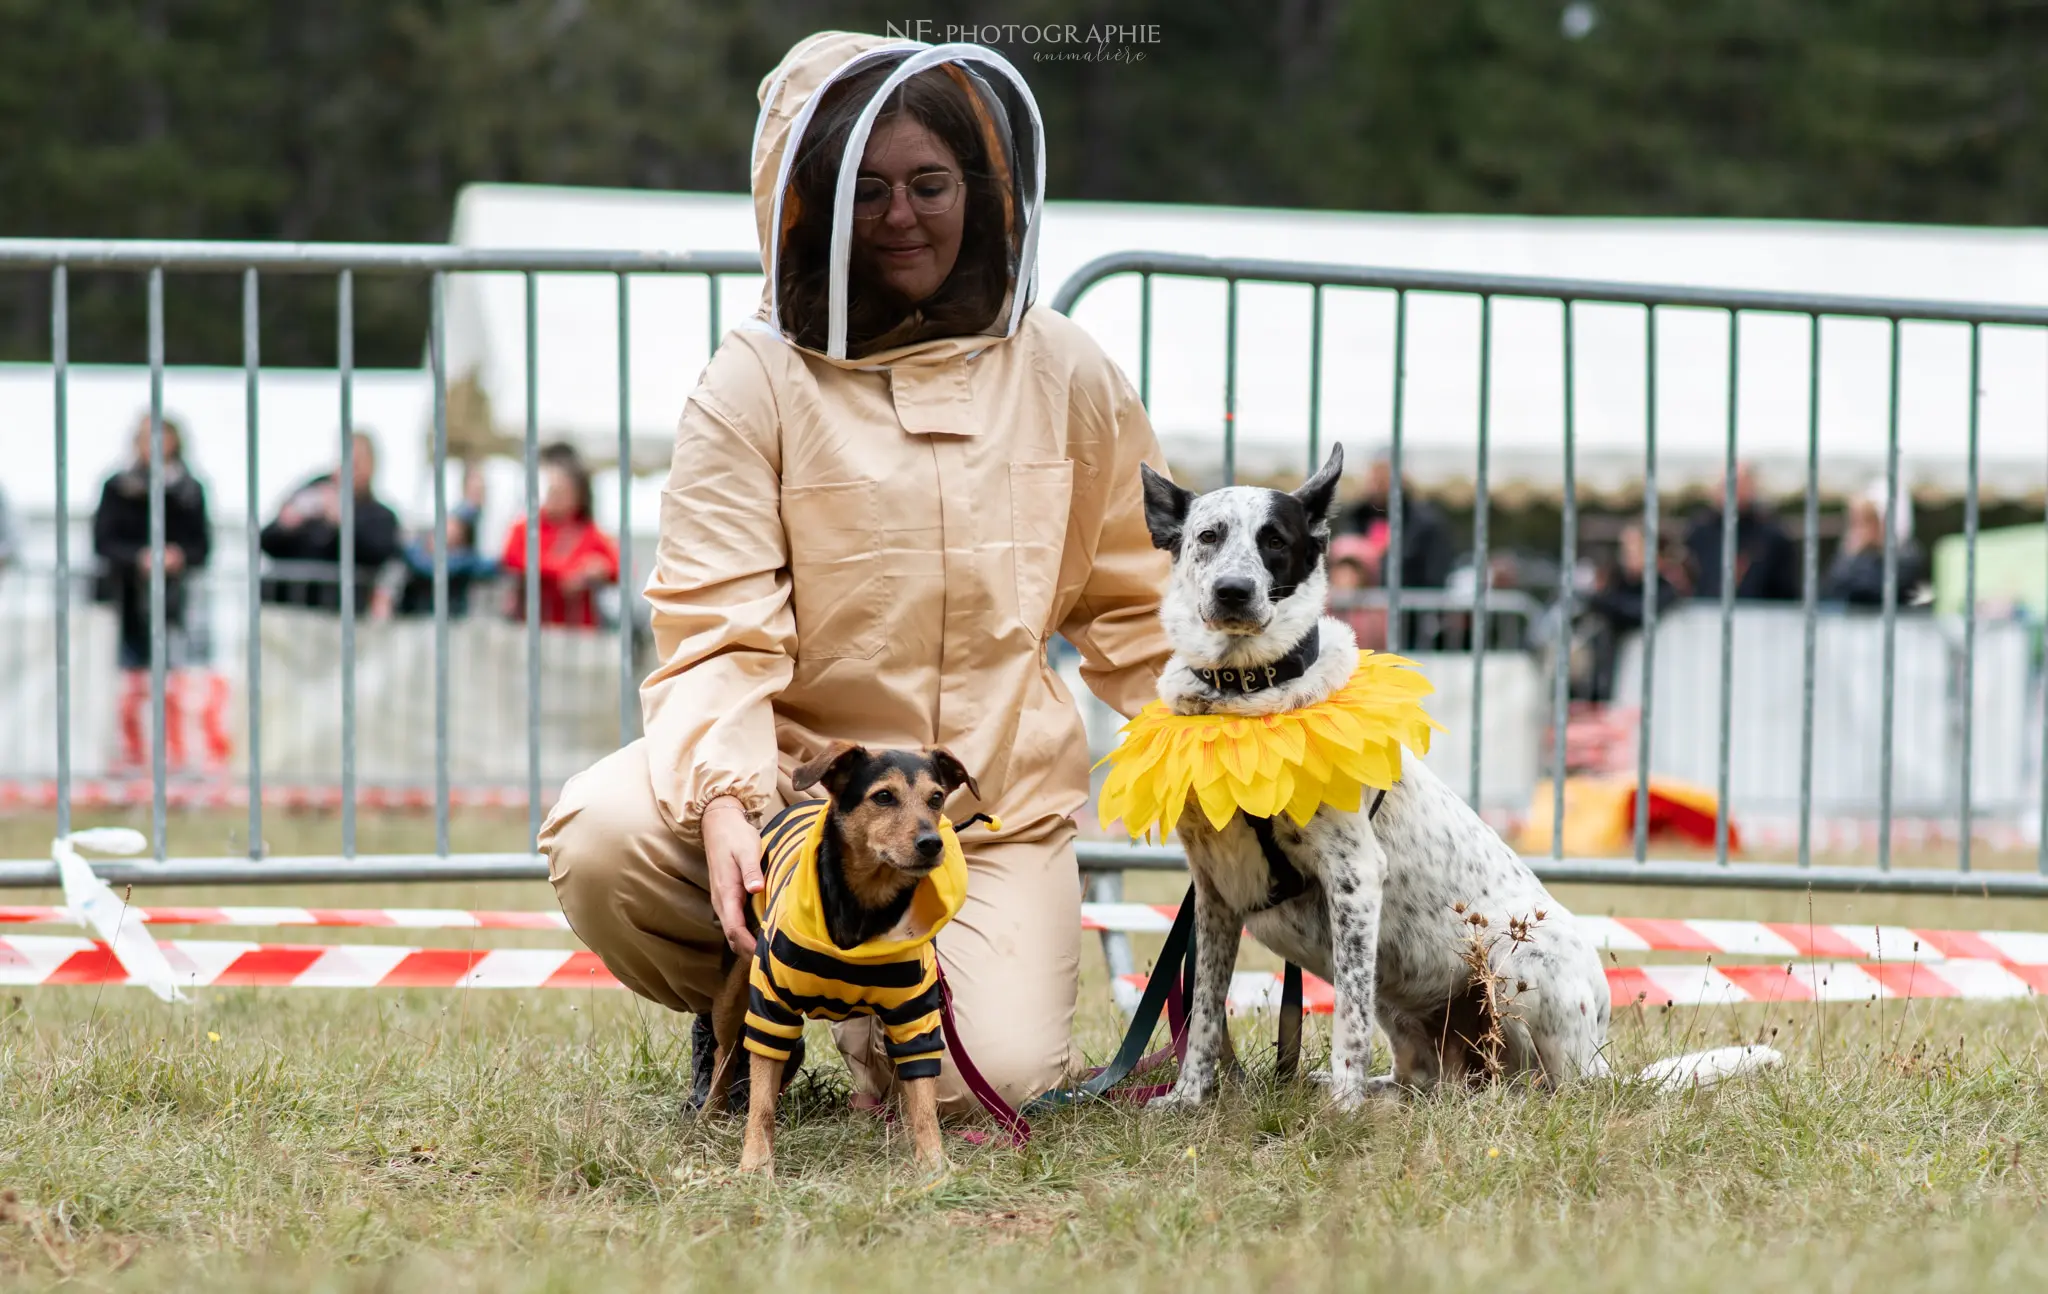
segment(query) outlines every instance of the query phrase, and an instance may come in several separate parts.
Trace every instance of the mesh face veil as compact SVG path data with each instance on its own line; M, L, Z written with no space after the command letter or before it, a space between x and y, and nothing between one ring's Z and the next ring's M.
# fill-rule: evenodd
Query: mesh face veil
M764 84L754 150L755 192L767 281L764 317L785 339L839 361L949 336L1010 337L1035 295L1038 233L1044 190L1043 127L1037 105L1019 73L996 52L974 44L937 45L826 33L799 44ZM895 326L882 328L854 307L853 293L872 289L855 266L854 192L864 155L879 123L898 112L917 119L905 100L905 86L914 82L927 102L935 89L965 105L972 127L956 122L950 144L964 171L962 240L956 264L940 289Z

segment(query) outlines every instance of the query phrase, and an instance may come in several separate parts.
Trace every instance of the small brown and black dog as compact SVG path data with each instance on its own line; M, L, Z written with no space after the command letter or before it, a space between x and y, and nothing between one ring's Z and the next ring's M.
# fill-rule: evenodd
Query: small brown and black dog
M940 995L932 936L957 910L965 889L965 866L940 811L947 796L962 786L978 798L975 780L948 750L874 751L842 741L795 770L791 782L797 791L821 786L827 798L793 803L763 829L763 891L753 896L746 913L758 947L751 959L728 953L726 977L712 1007L717 1059L706 1110L724 1110L739 1049L749 1051L748 1112L741 1171L773 1174L773 1123L790 1041L801 1035L803 1017L837 1019L857 1014L875 1014L884 1026L919 1164L936 1169L945 1163L936 1114L936 1078L945 1040L938 1024Z

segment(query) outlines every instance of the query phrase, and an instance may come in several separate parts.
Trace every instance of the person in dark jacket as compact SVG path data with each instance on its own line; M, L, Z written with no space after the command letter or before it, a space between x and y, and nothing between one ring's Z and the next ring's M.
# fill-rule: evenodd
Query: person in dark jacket
M265 602L340 610L341 500L335 471L313 478L292 494L260 536L261 550L275 561L299 567L263 581L263 598ZM395 512L374 497L375 447L370 437L358 432L354 437L353 471L356 602L359 611L368 608L379 569L401 554L401 531Z
M497 564L476 546L480 507L466 500L449 511L446 533L448 614L452 620L468 615L472 588L485 585L498 574ZM410 541L403 550L403 585L396 609L399 616L432 616L434 608L433 591L434 553L430 535Z
M483 468L473 462L463 473L463 498L449 510L449 524L441 541L449 551L449 619L458 620L469 613L470 588L484 588L498 576L498 564L477 549L477 526L483 522ZM430 531L406 537L406 546L384 575L392 610L403 616L432 616L434 612L434 537Z
M1736 475L1736 599L1798 601L1803 595L1798 547L1772 512L1758 501L1756 477L1752 465L1740 464ZM1697 514L1686 536L1686 546L1693 573L1693 595L1703 598L1718 598L1722 591L1721 563L1723 539L1722 512L1718 505Z
M1402 590L1444 588L1455 559L1455 544L1447 520L1434 504L1417 496L1404 479L1401 500L1401 552L1397 558ZM1371 585L1386 586L1391 532L1389 504L1393 477L1391 458L1384 453L1375 457L1368 466L1364 496L1340 511L1336 528L1338 535L1361 535L1377 556L1377 568L1369 572ZM1425 631L1438 618L1404 611L1401 646L1413 650L1427 650L1437 646L1434 633Z
M1641 525L1632 522L1621 532L1618 559L1600 570L1594 590L1583 599L1585 619L1591 622L1590 648L1592 658L1589 676L1584 680L1578 699L1605 701L1612 700L1615 668L1621 643L1630 634L1642 631L1646 616L1646 573L1649 567ZM1660 618L1669 612L1682 595L1674 583L1659 569L1656 573L1656 608Z
M120 710L124 757L130 768L144 763L144 708L147 703L151 663L150 421L146 415L136 429L130 462L105 480L94 518L94 547L98 562L94 600L116 606L118 620L117 663L125 678ZM187 468L180 425L167 417L162 423L164 619L167 670L182 671L192 664L187 624L188 578L210 561L211 536L205 489ZM182 680L167 676L165 730L167 759L172 764L183 764ZM209 697L205 707L205 730L211 759L224 761L228 742L224 727L224 696Z
M1851 501L1848 511L1848 526L1842 543L1821 584L1818 600L1862 607L1881 607L1884 597L1884 520L1882 503L1868 496ZM1896 551L1897 606L1907 606L1925 577L1925 559L1910 539L1901 538Z

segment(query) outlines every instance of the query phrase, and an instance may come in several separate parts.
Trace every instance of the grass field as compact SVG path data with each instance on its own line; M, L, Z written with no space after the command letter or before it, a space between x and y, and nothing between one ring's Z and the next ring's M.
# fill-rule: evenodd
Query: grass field
M948 1139L955 1171L936 1183L919 1177L899 1134L846 1108L844 1076L824 1046L787 1107L775 1183L737 1179L738 1128L680 1114L687 1024L620 993L210 991L176 1011L123 990L53 989L0 1001L0 1279L6 1289L412 1290L789 1289L1071 1289L1820 1290L2029 1288L2048 1280L2048 1126L2044 1005L1940 1003L1620 1012L1613 1053L1624 1068L1688 1048L1765 1035L1791 1056L1787 1070L1684 1098L1602 1083L1552 1096L1502 1089L1339 1115L1311 1092L1254 1079L1202 1116L1152 1116L1113 1106L1048 1117L1024 1152ZM1561 889L1575 911L2048 928L2048 909L2018 902ZM476 884L235 894L234 902L547 907L545 885ZM1119 1028L1091 950L1082 990L1081 1043L1104 1054ZM48 822L0 823L0 857L42 853ZM469 943L469 933L332 932L331 939ZM462 825L474 848L524 834L518 817ZM402 848L418 823L366 823L365 847ZM224 900L218 890L152 893L151 901ZM1166 896L1172 877L1134 881L1134 897ZM1240 1035L1248 1055L1270 1042L1265 1020ZM560 946L561 935L491 939ZM229 828L181 819L186 835Z

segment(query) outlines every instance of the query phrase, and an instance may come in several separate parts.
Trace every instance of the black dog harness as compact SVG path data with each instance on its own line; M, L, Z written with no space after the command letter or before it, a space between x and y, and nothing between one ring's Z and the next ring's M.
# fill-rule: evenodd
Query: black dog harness
M1304 984L1302 967L1290 960L1284 966L1276 1048L1276 1074L1283 1080L1290 1080L1298 1070L1304 1002ZM1278 845L1271 818L1246 816L1269 869L1269 891L1261 904L1246 915L1267 911L1306 893L1311 885ZM1388 792L1378 789L1367 813L1368 821L1376 820Z
M1311 883L1288 858L1279 845L1275 834L1272 819L1245 814L1245 819L1255 835L1269 870L1269 890L1262 903L1249 911L1253 914L1269 910L1300 896L1308 891ZM1369 821L1376 820L1387 793L1377 789L1367 814Z
M1320 656L1320 626L1314 626L1282 657L1268 664L1237 668L1190 668L1192 673L1213 691L1226 695L1242 695L1254 693L1301 678ZM1286 856L1278 844L1271 819L1245 814L1268 866L1270 880L1267 897L1254 913L1267 910L1307 893L1310 883ZM1378 790L1368 812L1368 820L1376 819L1387 792Z
M1301 678L1320 656L1320 625L1312 627L1282 658L1265 665L1235 668L1189 668L1213 692L1227 696L1251 694ZM1251 915L1271 909L1306 894L1312 885L1280 848L1271 818L1244 814L1268 867L1269 885L1264 901L1246 914ZM1290 961L1284 967L1277 1045L1277 1073L1283 1080L1292 1078L1298 1067L1302 1024L1304 987L1302 967ZM1193 992L1194 953L1190 933L1184 966L1185 992ZM1378 789L1367 812L1368 821L1376 820L1388 792ZM1183 904L1183 917L1191 913L1193 890ZM1152 1027L1149 1020L1142 1027L1148 1036ZM1170 958L1162 954L1162 969Z

